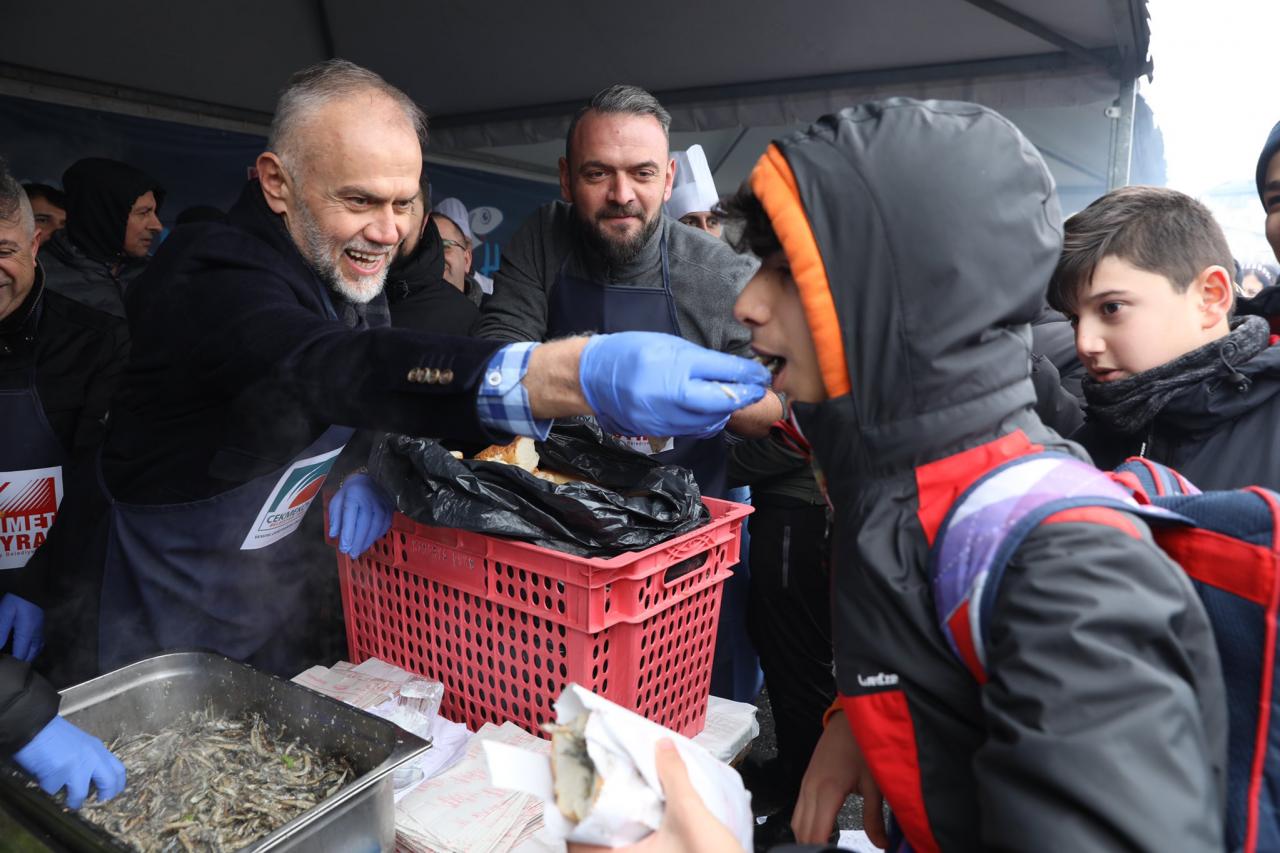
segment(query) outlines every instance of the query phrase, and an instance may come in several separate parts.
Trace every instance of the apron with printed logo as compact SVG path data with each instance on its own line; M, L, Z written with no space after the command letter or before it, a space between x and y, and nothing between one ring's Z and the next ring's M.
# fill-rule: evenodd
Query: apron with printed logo
M46 539L63 498L63 468L66 452L47 419L35 385L35 364L34 355L12 370L5 370L0 382L0 442L0 571L22 568Z
M99 665L105 672L137 659L171 649L205 648L284 677L296 676L296 651L277 639L290 622L307 616L309 578L315 577L315 546L304 536L294 535L324 484L331 467L355 431L347 427L331 426L286 464L215 497L183 503L160 505L131 504L113 499L99 466L97 482L110 504L99 627ZM326 304L329 319L338 319L332 305Z

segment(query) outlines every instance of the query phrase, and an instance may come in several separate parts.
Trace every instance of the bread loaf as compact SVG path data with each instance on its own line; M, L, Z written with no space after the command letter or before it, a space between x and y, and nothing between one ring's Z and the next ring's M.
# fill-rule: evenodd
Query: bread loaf
M532 471L535 476L558 485L561 485L584 481L580 478L544 469L539 468Z
M475 459L514 465L532 473L537 469L539 458L533 439L526 437L520 437L506 445L492 445L476 454Z

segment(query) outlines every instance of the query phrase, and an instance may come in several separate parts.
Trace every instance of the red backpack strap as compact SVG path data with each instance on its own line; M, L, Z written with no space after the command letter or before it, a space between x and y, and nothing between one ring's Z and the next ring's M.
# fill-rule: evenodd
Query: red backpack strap
M1149 504L1154 498L1178 495L1199 495L1201 491L1176 470L1142 457L1131 457L1112 472L1112 478L1133 493L1135 498L1141 503Z

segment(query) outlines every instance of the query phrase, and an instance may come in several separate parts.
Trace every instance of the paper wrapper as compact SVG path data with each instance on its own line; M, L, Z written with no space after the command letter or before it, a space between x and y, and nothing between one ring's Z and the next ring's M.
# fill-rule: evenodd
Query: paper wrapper
M592 693L577 685L569 685L556 703L557 721L564 725L581 714L591 712L585 731L588 752L603 783L589 816L575 826L562 815L556 805L549 758L502 744L484 744L491 781L496 786L524 791L543 799L546 834L553 839L620 848L637 842L658 828L663 817L664 803L655 765L655 746L663 737L673 741L688 771L691 782L710 811L731 831L746 851L752 849L752 816L749 796L738 773L692 741Z

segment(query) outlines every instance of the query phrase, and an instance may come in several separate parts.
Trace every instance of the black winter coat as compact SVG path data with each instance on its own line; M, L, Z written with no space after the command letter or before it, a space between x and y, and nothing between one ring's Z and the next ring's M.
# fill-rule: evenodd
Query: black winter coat
M49 425L66 452L64 488L70 488L76 478L89 474L93 457L104 436L109 403L120 380L127 355L127 327L123 320L90 308L44 288L42 271L38 266L36 282L24 303L0 324L0 386L8 388L27 387L34 359L36 390ZM11 591L43 606L47 601L46 572L30 566L0 573L0 594Z
M6 654L0 654L0 757L7 758L22 747L57 714L61 698L47 681L33 671L29 664Z
M445 335L472 335L480 318L479 308L474 302L443 278L444 263L439 234L433 222L429 220L423 236L413 255L396 262L388 274L386 293L393 326Z
M129 286L140 276L147 267L148 258L121 258L117 263L107 263L90 258L74 244L64 229L56 233L40 250L40 265L44 268L47 288L94 309L122 318L126 318L124 295Z
M488 435L476 412L475 393L485 365L501 344L390 328L356 332L325 316L324 287L301 256L278 217L267 208L257 182L250 183L229 215L230 224L185 225L170 237L131 292L128 303L133 334L132 356L114 406L112 427L103 450L103 467L109 488L119 499L146 504L200 499L223 492L286 463L333 424L410 433L471 438ZM412 382L409 371L420 367L452 370L455 379L446 385Z
M1204 382L1187 387L1171 399L1144 430L1130 435L1118 433L1095 419L1090 420L1072 437L1086 448L1099 468L1112 468L1132 456L1144 456L1177 470L1202 490L1231 489L1257 484L1280 492L1280 350L1280 346L1272 345L1236 369L1250 381L1242 388L1229 378L1225 364L1217 375Z
M25 386L33 358L36 389L49 423L70 458L94 451L102 440L109 401L121 378L128 351L127 324L119 319L48 290L43 284L43 271L38 266L36 282L24 303L0 324L0 382L5 387Z

